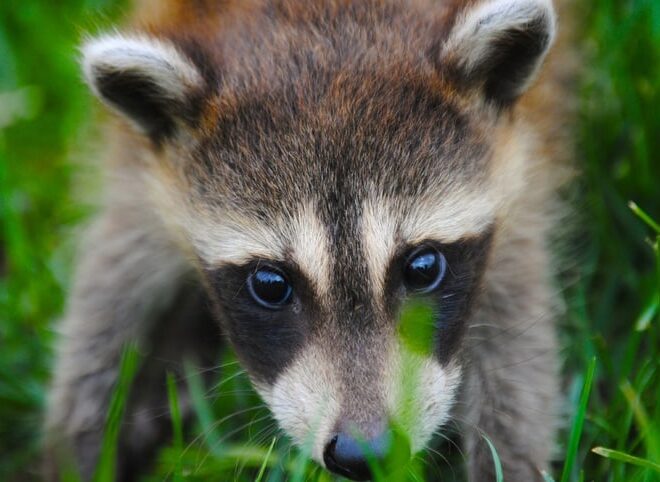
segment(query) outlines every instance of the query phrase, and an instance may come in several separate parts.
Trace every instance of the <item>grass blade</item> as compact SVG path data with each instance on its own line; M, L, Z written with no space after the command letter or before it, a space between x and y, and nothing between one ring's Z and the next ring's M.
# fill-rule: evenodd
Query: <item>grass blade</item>
M567 452L566 459L562 473L561 482L568 482L569 478L574 466L585 417L590 393L595 371L596 359L594 356L590 362L587 371L580 398L578 407L571 430Z
M654 221L651 217L634 202L630 201L628 205L635 215L636 215L643 221L659 235L660 235L660 225Z
M214 455L219 456L222 454L222 441L216 430L215 418L213 414L213 410L205 396L205 391L203 382L198 372L192 364L186 361L184 364L184 369L194 411L199 421L206 444L209 449Z
M115 473L116 469L115 465L119 433L123 416L130 390L131 385L137 371L138 365L138 354L135 347L130 346L125 349L121 359L119 373L117 383L113 393L109 408L98 466L93 480L96 482L113 482L116 477Z
M602 447L596 447L591 450L592 452L603 457L649 469L654 471L660 473L660 464L615 450Z
M299 451L294 463L292 471L293 473L291 478L291 482L303 482L306 478L306 474L308 469L309 463L309 456L301 451Z
M638 426L640 434L644 441L648 452L648 456L656 460L660 458L660 450L657 445L656 435L652 429L652 424L649 420L649 417L640 401L640 395L634 390L629 381L626 380L622 383L620 388L632 411Z
M168 373L166 378L167 383L168 399L173 431L173 444L175 449L178 454L181 454L183 450L183 426L181 416L176 383L172 374ZM174 471L174 481L179 482L184 480L183 478L181 464L181 457L178 457Z
M495 447L491 440L487 436L486 434L482 432L481 435L488 445L492 455L493 461L495 468L496 482L503 482L503 474L501 462L499 456Z
M271 455L275 444L277 439L277 437L273 437L273 439L271 443L267 453L260 468L257 476L255 480L255 482L261 482L262 479L265 472L265 470L270 460Z
M648 330L652 321L660 310L660 294L656 294L651 300L638 318L638 319L635 325L635 330L640 332Z

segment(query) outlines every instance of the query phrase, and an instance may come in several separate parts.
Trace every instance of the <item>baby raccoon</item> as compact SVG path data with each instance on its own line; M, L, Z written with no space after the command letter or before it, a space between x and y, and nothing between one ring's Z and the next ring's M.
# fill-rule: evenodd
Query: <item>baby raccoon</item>
M193 360L201 370L214 367L224 339L232 348L282 429L299 445L312 440L312 458L330 471L358 481L371 477L366 453L386 458L393 427L401 428L414 455L451 419L461 425L468 475L472 481L494 480L493 459L480 434L486 434L497 449L507 481L538 481L549 463L555 428L558 396L557 351L553 322L558 310L547 243L557 208L557 190L566 178L569 61L564 51L545 57L556 38L556 15L550 0L201 0L158 2L141 9L133 30L93 38L83 46L82 64L89 87L116 114L105 201L84 245L62 329L46 421L52 477L57 478L57 457L71 455L87 480L97 464L105 416L124 346L135 341L146 358L132 392L118 450L119 480L131 480L144 469L166 435L170 422L154 415L167 411L165 372L181 373L182 360ZM402 313L413 303L430 307L431 318L401 329ZM407 339L419 330L427 349ZM182 408L191 411L182 385Z

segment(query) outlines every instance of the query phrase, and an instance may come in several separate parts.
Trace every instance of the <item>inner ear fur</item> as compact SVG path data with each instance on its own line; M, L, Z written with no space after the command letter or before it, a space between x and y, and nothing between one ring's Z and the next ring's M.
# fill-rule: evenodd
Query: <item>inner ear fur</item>
M479 91L486 101L500 107L510 106L526 91L543 61L554 39L556 26L555 14L550 0L485 0L466 7L458 15L441 50L440 57L440 66L460 88Z
M188 121L194 110L195 100L204 83L199 71L193 63L171 43L150 37L136 36L111 35L89 40L82 48L82 63L85 79L94 93L105 103L128 119L136 128L156 141L160 141L174 132L178 123Z

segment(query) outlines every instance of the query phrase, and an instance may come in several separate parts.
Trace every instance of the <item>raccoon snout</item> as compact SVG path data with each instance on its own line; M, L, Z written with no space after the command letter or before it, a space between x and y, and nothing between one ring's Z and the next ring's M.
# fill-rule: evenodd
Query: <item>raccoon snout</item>
M371 471L369 467L368 458L372 457L377 462L382 461L388 453L391 443L392 435L390 430L386 430L377 436L369 440L361 441L343 432L334 435L325 447L323 458L327 469L341 476L358 481L371 480Z

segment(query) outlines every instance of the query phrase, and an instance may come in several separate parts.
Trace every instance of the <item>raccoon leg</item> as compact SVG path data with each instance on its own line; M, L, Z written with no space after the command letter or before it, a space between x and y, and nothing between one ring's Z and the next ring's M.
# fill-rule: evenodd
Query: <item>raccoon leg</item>
M486 307L481 310L469 331L470 355L464 399L467 410L464 414L466 424L465 437L469 480L477 482L495 480L493 457L483 435L491 440L497 451L503 466L504 480L511 482L542 481L541 470L548 470L557 422L556 418L559 394L557 348L553 324L554 309L542 282L517 285L518 296L504 296L504 292L517 293L506 289L506 280L502 280L498 292L486 294Z
M72 456L84 479L89 480L95 470L109 398L116 380L121 353L127 342L143 340L154 320L168 307L185 280L190 278L190 269L187 262L169 240L161 225L139 206L115 203L105 210L90 231L82 251L67 312L61 325L56 364L46 413L46 470L52 478L57 478L57 459Z
M191 286L184 289L177 297L172 309L155 323L145 343L148 354L133 385L120 437L117 479L125 482L136 480L148 470L153 462L158 450L171 436L171 421L166 379L168 373L172 374L177 382L179 407L185 428L193 415L183 367L183 362L189 362L196 368L201 369L201 378L208 383L219 374L213 368L217 362L221 343L219 326L212 317L208 307L208 301L200 286Z

